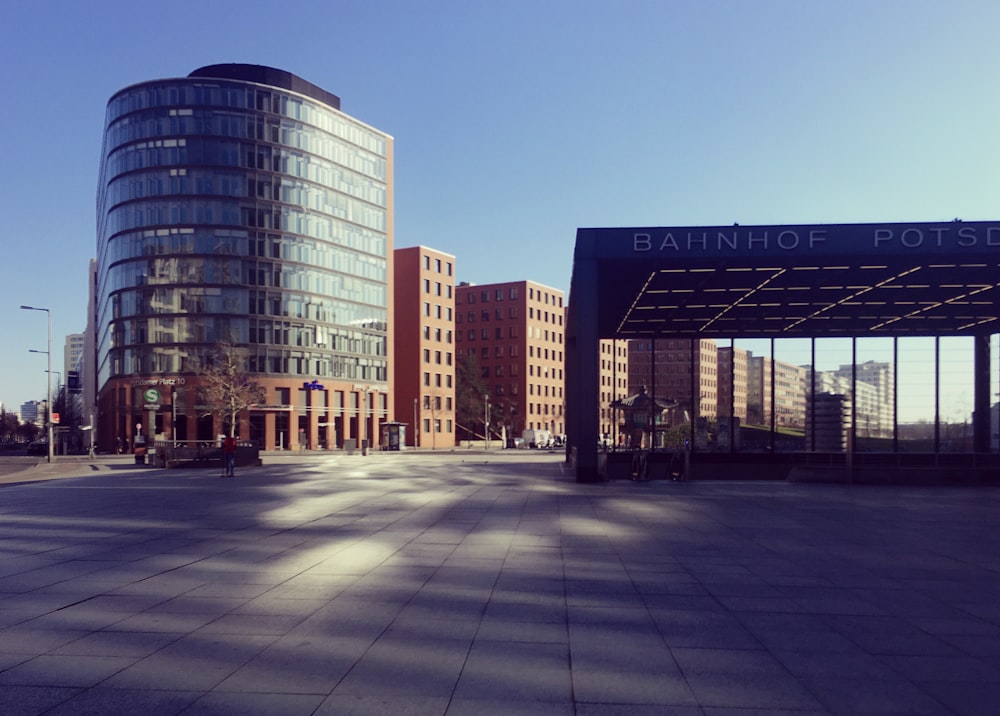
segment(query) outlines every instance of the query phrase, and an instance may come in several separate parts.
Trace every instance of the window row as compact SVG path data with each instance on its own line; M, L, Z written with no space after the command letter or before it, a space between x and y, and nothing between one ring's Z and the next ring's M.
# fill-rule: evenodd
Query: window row
M452 343L453 332L449 329L445 330L437 326L433 331L434 342L441 343L443 342L449 345ZM429 341L432 335L431 327L427 325L423 325L423 339Z
M340 172L338 186L329 187L277 175L248 175L245 171L179 167L181 168L160 168L129 173L115 178L107 185L103 199L103 206L112 206L130 201L171 196L250 198L301 206L313 211L335 216L345 216L349 197L383 208L386 200L386 190L383 184L351 175L354 179L353 184L346 181L347 174Z
M452 434L454 430L453 427L453 421L450 419L444 419L444 432L447 434ZM425 434L431 432L431 420L428 418L423 418L423 431ZM442 419L434 419L434 433L442 433Z
M452 365L452 352L443 352L438 350L433 352L433 361L435 364L442 365L442 364L450 366ZM431 363L432 353L430 349L423 349L423 363L427 364Z
M447 276L453 276L453 267L452 262L447 261L443 261L439 258L433 258L434 271L441 275L443 266ZM432 264L432 260L430 256L425 254L423 257L424 270L431 270Z
M433 314L434 318L450 321L453 319L453 309L449 306L443 307L439 304L432 304L428 302L423 302L423 315L430 318Z
M258 140L286 146L335 160L339 152L348 151L371 156L373 161L384 159L386 146L383 140L380 147L362 146L361 136L343 137L295 119L264 115L254 110L224 109L214 106L201 106L185 111L157 108L135 111L107 120L105 134L107 146L119 146L128 142L146 140L157 137L202 136ZM377 142L380 137L370 134Z
M99 172L105 186L113 177L145 169L211 167L217 172L226 167L260 170L294 176L320 186L341 190L384 206L385 200L377 201L375 191L386 188L385 160L354 152L347 148L336 154L336 161L280 147L235 139L190 137L152 139L131 143L114 149L104 159ZM359 189L362 183L370 188L366 190ZM275 190L274 197L280 196ZM257 177L261 181L267 177Z
M165 108L168 115L185 116L190 109L191 113L202 107L226 107L264 112L297 120L380 155L385 155L387 144L384 135L353 120L339 111L339 107L325 104L313 98L308 99L283 91L237 81L214 80L199 77L183 80L148 83L122 91L109 101L107 109L107 124L126 114L154 108Z
M453 410L453 399L451 396L429 395L422 395L422 404L424 410L442 410L449 411Z
M443 296L447 298L452 298L452 291L453 289L451 284L443 284L440 282L434 282L434 294L438 296ZM428 295L432 294L432 284L430 280L425 278L423 281L423 292Z
M423 385L426 387L439 387L453 388L453 376L450 374L432 373L424 371L423 374Z
M519 332L517 326L508 326L506 331L500 326L494 328L494 340L504 339L506 333L506 338L517 338ZM475 342L477 339L477 333L476 329L469 329L466 334L466 340ZM490 340L490 330L487 328L482 328L479 333L482 340ZM457 338L460 343L463 337L462 330L457 333Z
M384 210L343 197L343 206L326 215L295 207L266 203L247 204L247 200L202 199L193 197L142 201L117 206L101 216L100 237L131 231L184 224L195 225L222 225L285 231L332 242L350 238L354 241L349 246L380 256L385 256L387 243L385 238L386 214Z

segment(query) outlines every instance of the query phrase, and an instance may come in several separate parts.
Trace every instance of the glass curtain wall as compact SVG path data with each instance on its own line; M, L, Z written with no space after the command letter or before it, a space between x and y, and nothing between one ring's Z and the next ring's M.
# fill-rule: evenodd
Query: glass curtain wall
M699 449L718 451L842 451L852 445L855 452L970 452L974 450L972 423L974 406L974 338L970 336L941 337L846 337L803 339L727 339L715 341L718 365L712 373L703 342L661 339L656 342L656 372L649 356L647 385L655 385L657 395L675 397L685 412L674 421ZM1000 337L990 337L990 446L1000 450ZM717 397L714 415L706 406L706 391L714 379ZM685 343L686 357L676 350L679 343Z

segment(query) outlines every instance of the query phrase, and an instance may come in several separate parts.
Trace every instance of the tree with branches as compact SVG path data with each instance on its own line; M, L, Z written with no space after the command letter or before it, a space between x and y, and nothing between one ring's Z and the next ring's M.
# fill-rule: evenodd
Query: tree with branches
M478 359L473 351L469 350L465 354L458 357L456 365L456 419L460 433L455 437L465 436L467 440L476 438L475 426L482 424L487 390L487 385L481 370Z
M266 401L265 387L253 379L247 368L247 350L228 342L219 342L214 348L199 371L200 382L200 400L206 407L205 415L220 416L229 436L235 437L241 414Z

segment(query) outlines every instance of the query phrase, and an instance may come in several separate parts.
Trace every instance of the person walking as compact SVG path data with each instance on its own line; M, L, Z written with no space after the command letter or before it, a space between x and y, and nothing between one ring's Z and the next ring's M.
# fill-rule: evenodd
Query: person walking
M224 459L224 470L223 477L234 477L235 465L235 457L237 442L233 436L226 436L223 440L222 447Z

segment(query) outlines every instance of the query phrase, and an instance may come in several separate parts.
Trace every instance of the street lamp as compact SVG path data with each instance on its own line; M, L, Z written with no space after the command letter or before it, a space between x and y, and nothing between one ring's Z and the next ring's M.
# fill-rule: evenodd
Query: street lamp
M419 432L417 420L418 420L418 398L414 398L413 401L414 429L413 433L414 443L414 449L418 449L418 436Z
M490 412L489 407L489 395L485 393L484 397L485 401L484 420L484 426L485 448L488 452L489 446L489 416Z
M47 460L50 464L53 460L53 428L52 419L51 371L51 313L49 309L45 308L21 305L20 309L27 310L44 311L47 316L47 350L43 352L47 354L46 386L47 406L48 413L47 417L48 431L48 451ZM33 352L41 352L43 351L30 351Z

